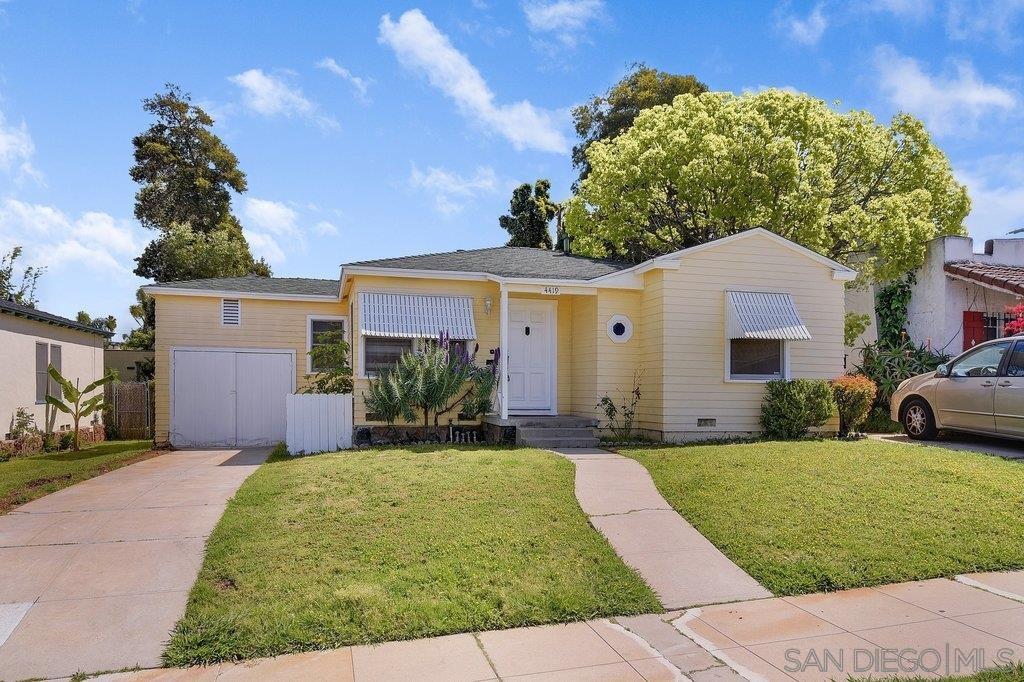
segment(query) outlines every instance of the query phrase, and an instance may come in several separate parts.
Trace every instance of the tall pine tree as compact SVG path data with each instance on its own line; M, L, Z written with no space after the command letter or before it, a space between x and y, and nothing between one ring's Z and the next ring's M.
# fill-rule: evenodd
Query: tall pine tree
M532 186L528 183L524 183L515 189L511 198L509 214L499 217L499 225L511 235L507 246L537 247L549 249L553 247L548 225L558 212L558 204L550 199L550 180L540 179Z

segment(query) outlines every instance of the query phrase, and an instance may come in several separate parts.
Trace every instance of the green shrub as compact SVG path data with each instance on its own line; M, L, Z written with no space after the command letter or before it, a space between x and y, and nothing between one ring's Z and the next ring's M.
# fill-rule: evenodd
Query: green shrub
M871 379L863 375L844 375L832 380L832 389L840 420L840 434L845 435L859 428L869 414L878 388Z
M767 382L761 410L761 423L763 435L771 439L790 440L803 436L810 428L823 426L836 411L836 404L828 381L816 379L796 379L794 380L774 380Z
M868 344L861 348L862 363L854 367L857 373L865 375L875 383L877 388L875 407L888 412L891 396L901 382L916 375L934 371L939 364L948 361L949 355L936 353L925 346L919 346L910 341L904 334L896 345L889 345L882 343Z
M66 450L71 449L74 445L74 431L65 431L60 433L59 442L59 450Z
M59 450L59 438L57 434L51 432L46 434L42 438L42 450L45 452L53 452Z

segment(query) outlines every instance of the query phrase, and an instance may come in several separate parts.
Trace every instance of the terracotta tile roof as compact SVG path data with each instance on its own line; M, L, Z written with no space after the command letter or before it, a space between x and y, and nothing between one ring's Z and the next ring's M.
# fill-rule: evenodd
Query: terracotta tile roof
M1024 266L992 264L969 261L948 262L944 264L944 269L947 273L985 285L996 287L1024 296Z

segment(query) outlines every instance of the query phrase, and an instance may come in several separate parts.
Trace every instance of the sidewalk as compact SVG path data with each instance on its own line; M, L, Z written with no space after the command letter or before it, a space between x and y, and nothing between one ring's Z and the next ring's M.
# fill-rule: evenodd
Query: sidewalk
M555 449L556 453L572 460L576 468L576 495L583 510L590 518L591 523L606 537L615 550L654 590L665 608L669 610L699 605L768 597L772 594L729 559L676 512L659 493L646 469L636 461L601 449Z
M960 576L955 580L939 579L830 593L757 600L650 615L459 635L307 653L202 668L152 670L101 676L105 682L133 682L167 680L219 680L309 679L355 682L394 680L591 680L654 681L688 679L698 682L753 680L812 680L904 676L934 677L974 673L980 668L1024 660L1024 571Z

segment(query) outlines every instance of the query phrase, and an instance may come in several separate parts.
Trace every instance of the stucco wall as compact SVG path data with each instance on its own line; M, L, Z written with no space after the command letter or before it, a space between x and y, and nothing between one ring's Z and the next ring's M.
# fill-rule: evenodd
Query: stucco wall
M35 403L35 344L39 342L61 346L62 375L85 386L103 375L103 338L97 335L4 314L0 316L0 345L4 350L3 370L0 374L0 438L10 430L17 408L24 407L32 413L39 428L45 428L47 416L46 405ZM51 427L57 430L72 424L70 416L51 409L52 416Z

